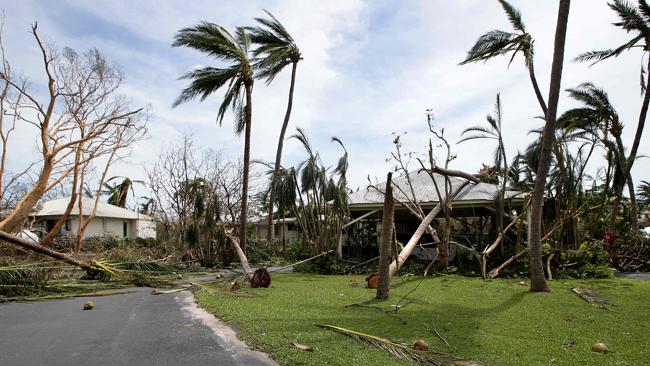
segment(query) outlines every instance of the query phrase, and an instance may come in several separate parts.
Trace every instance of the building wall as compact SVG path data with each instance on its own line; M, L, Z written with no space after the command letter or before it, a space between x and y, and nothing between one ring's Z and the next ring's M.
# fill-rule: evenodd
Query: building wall
M101 217L92 219L85 229L84 237L101 236L112 236L120 238L125 237L124 232L124 222L127 226L126 237L130 238L143 237L143 238L156 237L155 223L151 220L140 219L140 220ZM61 229L61 234L68 233L74 235L78 232L79 224L78 216L71 216L68 223ZM47 224L47 220L57 220L59 217L46 217L37 219L34 223L33 228L37 231L46 232Z

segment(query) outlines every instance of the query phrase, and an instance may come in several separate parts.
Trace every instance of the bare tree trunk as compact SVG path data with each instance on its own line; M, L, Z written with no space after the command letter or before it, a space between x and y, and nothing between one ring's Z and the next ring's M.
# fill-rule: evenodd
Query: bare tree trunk
M245 86L246 90L246 97L245 116L246 122L245 130L244 153L243 170L242 185L241 210L240 224L239 241L240 248L244 255L246 253L247 223L248 188L249 182L250 154L250 145L252 125L252 91L253 87L252 82L250 84Z
M285 135L290 119L292 108L296 74L297 62L293 62L292 67L291 80L290 85L288 103L277 147L276 156L272 181L274 181L278 174L281 165L283 146ZM271 190L269 196L268 224L267 237L268 240L272 240L274 236L273 225L273 190Z
M387 176L384 200L384 205L382 219L382 229L379 250L379 283L377 288L376 297L378 299L385 299L389 297L390 275L390 264L391 242L393 238L393 228L394 204L392 186L392 174L390 171Z
M422 221L414 233L397 258L390 264L390 275L394 276L406 260L410 255L429 225L441 210L443 205L454 199L458 193L462 191L470 182L466 181L457 187L457 188L453 190L451 194L447 196L444 202L439 202L427 215Z
M541 233L542 211L546 181L551 161L553 145L555 141L555 137L557 110L560 91L567 26L570 4L570 0L560 0L555 38L554 51L548 100L549 106L542 138L541 154L532 198L530 230L530 236L528 245L529 257L529 267L531 278L530 290L548 292L550 289L544 275L541 248Z
M65 262L91 272L93 271L92 266L73 257L50 249L32 241L20 238L0 230L0 239L27 249Z
M17 230L24 221L30 212L35 206L39 200L47 190L48 182L50 176L53 168L51 161L45 161L38 180L28 193L20 199L15 208L11 212L0 224L0 231L13 232Z

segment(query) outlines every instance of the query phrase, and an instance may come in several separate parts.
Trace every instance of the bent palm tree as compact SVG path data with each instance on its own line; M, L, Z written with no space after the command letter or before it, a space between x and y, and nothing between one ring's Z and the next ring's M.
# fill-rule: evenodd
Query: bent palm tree
M226 29L216 24L204 21L195 26L181 29L175 36L172 46L177 47L181 46L191 48L207 54L227 63L223 68L203 67L190 71L180 78L192 80L190 85L183 90L173 105L175 107L187 101L198 98L202 101L215 92L225 86L226 90L217 115L217 121L221 126L225 113L231 108L235 115L235 131L238 135L244 132L244 153L240 225L239 239L242 250L245 254L250 152L250 145L252 117L252 94L254 79L250 55L250 38L243 27L237 27L234 37Z
M575 61L597 63L604 60L617 57L633 48L642 48L644 56L650 49L650 5L644 0L638 0L638 7L635 7L626 1L622 0L615 0L607 5L618 14L620 21L613 24L629 33L633 33L634 37L627 42L613 49L587 52L578 56ZM631 171L633 164L636 159L639 146L642 136L650 102L650 77L646 80L645 76L650 68L650 57L646 65L641 65L640 79L643 99L634 140L628 156L624 178L632 182ZM634 191L632 185L631 204L632 229L638 232L638 213Z
M592 135L601 142L608 152L608 156L612 156L615 164L614 183L614 190L615 198L612 208L608 230L614 231L618 209L622 196L622 191L624 187L627 162L625 155L625 149L621 137L623 127L619 119L619 115L611 103L606 92L591 83L584 83L575 88L567 89L572 98L584 105L567 111L558 119L558 125L568 131L578 130ZM634 187L632 186L631 194L634 194ZM610 134L614 141L609 138Z
M292 110L297 64L302 59L300 51L294 40L284 26L269 12L265 11L270 19L256 18L260 26L247 28L252 42L258 46L254 53L255 57L260 57L255 64L255 68L259 70L257 77L265 79L267 84L271 83L278 74L288 65L292 66L290 86L287 107L278 142L272 180L279 172L281 164L283 145ZM269 190L269 200L267 232L267 240L273 239L273 200L274 190Z
M461 65L481 61L486 61L501 55L512 54L509 63L510 64L518 53L522 54L536 97L545 116L547 112L547 106L539 87L537 81L535 74L533 57L534 53L534 40L531 34L528 33L522 20L521 13L505 0L498 0L505 12L515 32L509 32L498 30L493 30L481 35L474 45L467 53L466 59L459 64Z

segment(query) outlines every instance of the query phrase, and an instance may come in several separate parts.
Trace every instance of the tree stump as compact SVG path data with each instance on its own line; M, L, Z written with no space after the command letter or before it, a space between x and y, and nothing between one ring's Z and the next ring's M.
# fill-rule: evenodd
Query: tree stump
M368 288L373 289L377 289L379 284L380 277L378 272L370 275L366 278L367 286Z

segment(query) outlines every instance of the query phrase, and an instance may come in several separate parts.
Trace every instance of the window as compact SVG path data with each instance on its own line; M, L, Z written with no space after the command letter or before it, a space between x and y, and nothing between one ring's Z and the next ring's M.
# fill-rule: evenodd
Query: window
M65 222L65 229L66 231L70 231L72 230L71 227L71 220L69 219L68 218Z
M128 229L128 222L124 221L126 222L123 222L123 237L127 237Z

